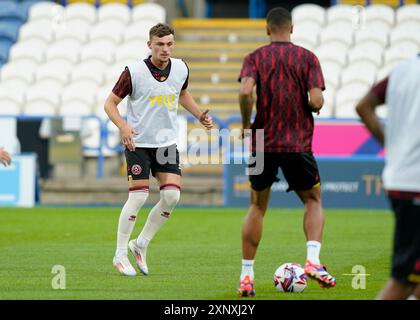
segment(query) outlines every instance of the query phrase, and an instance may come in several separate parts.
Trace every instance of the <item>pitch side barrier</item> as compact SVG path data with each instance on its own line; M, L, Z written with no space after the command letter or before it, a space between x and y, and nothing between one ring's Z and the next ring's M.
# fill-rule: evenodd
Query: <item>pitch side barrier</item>
M381 176L384 165L384 150L369 133L360 121L353 119L319 119L315 123L313 146L314 153L318 163L320 174L324 208L360 208L385 209L389 207L382 184ZM246 155L233 153L229 154L230 159L224 166L224 205L232 207L245 207L249 202L249 177L247 173ZM273 185L270 206L275 207L301 207L302 204L294 192L287 192L288 186L280 169L277 177L281 180ZM223 124L227 127L236 121L240 121L240 117L231 117Z

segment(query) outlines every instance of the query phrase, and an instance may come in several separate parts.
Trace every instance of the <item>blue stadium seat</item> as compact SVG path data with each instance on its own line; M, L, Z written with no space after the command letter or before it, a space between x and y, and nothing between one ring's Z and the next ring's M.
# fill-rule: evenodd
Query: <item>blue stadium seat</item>
M5 22L9 21L13 22L17 20L21 20L21 23L25 22L27 18L27 12L21 9L19 4L10 2L5 2L7 3L2 3L0 7L0 21Z
M14 42L17 40L19 32L19 26L16 25L16 24L4 22L0 21L0 39L6 39L12 42Z
M29 10L30 7L35 4L41 2L52 1L50 0L21 0L19 4L19 6L23 12L25 12L26 16L28 14Z
M9 40L5 39L0 39L0 63L5 63L8 59L9 52L11 45L12 47L13 42Z

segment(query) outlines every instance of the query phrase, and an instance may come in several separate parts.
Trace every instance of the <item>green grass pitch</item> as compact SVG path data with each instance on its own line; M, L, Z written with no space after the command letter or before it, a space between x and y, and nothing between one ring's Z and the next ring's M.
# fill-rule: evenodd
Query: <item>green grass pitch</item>
M111 265L115 247L117 226L120 208L47 208L42 207L31 209L0 208L0 299L157 299L180 300L213 299L243 299L236 295L241 264L241 225L247 209L195 209L177 208L166 225L159 232L149 246L148 255L149 276L124 277ZM326 221L321 259L337 280L337 287L324 290L311 280L303 293L280 293L275 290L272 279L275 269L284 262L304 263L307 251L302 226L303 210L269 209L264 220L264 232L255 263L255 278L256 299L278 300L287 299L374 299L389 277L393 222L392 213L387 211L353 210L325 210ZM354 265L364 265L367 275L365 289L353 289L352 284L353 278L350 274ZM66 273L66 290L54 290L52 268L56 265L64 266ZM137 236L146 219L149 209L142 209L132 236Z

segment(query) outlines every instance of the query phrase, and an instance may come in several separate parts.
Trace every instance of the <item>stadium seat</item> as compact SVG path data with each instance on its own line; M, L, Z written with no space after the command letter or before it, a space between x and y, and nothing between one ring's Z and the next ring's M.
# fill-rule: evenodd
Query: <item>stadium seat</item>
M417 54L419 50L419 46L417 45L418 44L405 42L406 43L401 43L392 47L391 47L385 51L384 56L384 66L391 65L393 65L404 59L408 58Z
M333 25L329 25L323 29L321 31L319 36L321 45L325 45L332 42L336 42L340 43L344 45L348 48L353 44L353 29L351 24L335 24Z
M321 63L321 68L324 76L324 80L326 84L327 89L331 88L335 90L340 86L340 75L342 68L341 66L333 62L323 62L325 63Z
M74 21L75 22L82 22L91 25L97 22L97 12L96 8L92 5L87 3L74 3L67 6L66 5L65 12L66 22Z
M116 21L118 22L126 25L130 23L131 19L131 12L127 5L126 5L119 3L110 3L112 4L108 4L100 6L98 10L98 20L100 23L108 21Z
M34 74L30 69L29 71L26 64L21 64L18 62L15 63L8 63L3 66L0 70L0 78L2 82L7 80L14 79L20 80L29 85L33 83L35 78Z
M291 39L294 44L304 47L310 50L312 50L318 46L319 42L319 34L318 30L309 27L309 28L304 25L298 25L293 27L293 32L291 35Z
M355 32L355 45L358 46L365 43L372 44L374 43L381 50L385 48L388 44L388 31L386 30L371 30L366 28Z
M299 29L306 30L312 30L310 34L317 34L319 37L319 34L323 26L319 25L319 24L312 20L302 20L298 22L293 24L293 33L297 30L299 34L300 33Z
M123 33L124 41L126 42L135 41L139 41L146 42L149 38L149 32L150 28L154 26L156 22L149 20L145 20L147 21L141 21L130 25L125 29Z
M79 45L83 44L87 42L89 38L89 32L86 28L80 27L77 25L72 25L70 26L66 24L61 28L57 28L55 31L55 41L58 42L62 40L73 40L73 41L75 45Z
M132 63L138 60L141 60L147 58L150 52L150 50L145 43L137 42L139 43L127 43L117 48L115 55L116 64L119 65L128 63Z
M66 87L63 91L61 97L61 103L59 109L59 114L62 116L76 115L79 116L86 116L91 114L95 103L95 91L91 91L87 90L84 86L76 83Z
M19 41L22 41L31 39L37 39L46 43L51 43L54 39L54 34L51 22L43 20L39 21L29 22L25 24L20 28L19 35Z
M114 46L98 43L89 43L82 48L80 56L82 62L91 60L96 61L101 61L106 64L111 65L114 61L114 52L115 48Z
M405 24L406 23L415 22L420 23L420 4L414 4L410 5L405 5L398 8L396 12L396 16L397 26L400 26Z
M302 4L293 8L292 13L291 11L293 23L298 23L301 21L313 21L320 26L323 26L325 22L325 9L318 5L312 4Z
M420 22L418 25L414 24L410 26L409 24L399 25L395 28L391 30L390 35L390 46L396 46L402 43L416 43L420 48Z
M58 68L59 64L57 62L53 63L46 63L38 67L35 77L37 84L44 81L51 80L51 82L56 82L57 86L62 87L68 84L70 77L70 70L65 68Z
M71 40L68 43L65 39L61 41L53 44L47 48L46 53L46 60L49 62L55 61L55 60L68 62L70 64L74 64L78 63L80 59L79 52L82 47Z
M160 5L153 3L144 3L133 7L132 12L132 20L131 18L132 23L137 23L141 21L145 21L150 20L154 22L155 23L161 22L165 22L166 20L166 12L165 8Z
M353 47L348 53L348 64L351 65L358 62L363 61L368 62L378 67L382 66L383 56L383 50L379 48L375 44L371 45L370 43L366 43L359 46Z
M17 40L19 32L19 26L17 27L16 25L7 23L8 22L1 22L0 20L0 40L3 39L9 40L10 42L14 42Z
M328 25L333 25L337 23L347 22L348 23L353 23L354 15L354 7L349 5L333 5L326 10L326 18Z
M39 64L43 62L45 58L44 57L44 51L42 48L29 46L31 44L21 43L18 42L11 47L9 57L9 61L31 61L36 64Z
M40 83L30 87L28 89L26 97L26 102L23 108L23 112L25 115L40 116L52 116L57 115L58 108L60 100L60 91L52 90L50 85L51 83L44 82L46 83Z
M395 14L393 8L385 5L375 5L367 6L365 10L366 18L366 24L367 28L374 30L388 30L394 25L395 19Z
M100 62L92 61L88 61L83 63L83 62L79 64L72 70L71 75L71 79L72 83L77 83L75 82L87 80L94 82L97 86L101 86L104 81L104 71L109 67Z
M26 11L22 10L17 3L9 2L2 3L4 2L2 2L0 6L0 21L2 22L6 22L14 24L19 25L25 22L27 18L27 14Z
M30 7L28 15L28 21L30 22L38 20L45 20L50 22L53 21L62 21L64 18L64 8L60 5L52 2L48 2L40 2L35 4Z
M389 75L391 71L393 66L395 66L395 64L388 64L379 69L376 74L376 81L379 81L389 76Z
M324 104L320 112L320 114L315 116L317 118L330 118L334 116L334 110L335 90L327 87L323 92L324 100Z
M8 60L10 49L12 45L12 43L10 40L4 39L0 39L0 63L6 63L7 59Z
M121 74L124 70L125 66L121 64L115 63L114 65L109 68L108 67L105 71L105 83L112 89L115 84L118 80Z
M90 40L91 44L94 42L100 43L99 42L107 43L112 46L120 44L122 40L123 33L124 27L121 23L113 21L105 21L105 22L94 25L90 32Z
M366 84L367 86L371 86L374 82L376 78L377 69L376 65L364 61L360 61L356 63L350 64L342 71L341 76L341 86L344 87L353 82L362 83Z
M322 45L315 50L315 52L317 56L321 63L322 64L326 62L333 62L337 64L342 67L346 65L347 59L347 46L341 43L337 42L332 42L332 43L324 45Z
M337 91L336 95L335 116L338 118L351 118L355 119L359 118L355 110L355 107L357 103L368 91L370 87L368 85L361 83L352 83L343 87Z
M24 91L20 90L15 90L14 86L10 86L2 82L0 84L0 115L12 115L16 116L20 114L22 110L22 107L24 103L25 99ZM13 94L9 93L13 92Z

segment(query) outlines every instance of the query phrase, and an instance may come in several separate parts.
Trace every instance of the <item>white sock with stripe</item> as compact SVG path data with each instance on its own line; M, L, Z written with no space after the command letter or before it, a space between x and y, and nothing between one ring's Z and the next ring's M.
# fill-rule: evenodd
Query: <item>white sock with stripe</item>
M180 188L178 185L170 184L161 186L160 191L160 201L154 206L150 212L147 220L137 240L137 245L143 248L146 248L148 244L152 239L158 231L168 219L173 210L178 202L180 197Z
M149 189L146 187L135 187L129 189L128 199L123 207L119 218L117 238L117 247L115 255L119 257L120 256L126 256L128 251L128 242L134 227L138 212L144 204L149 194Z

